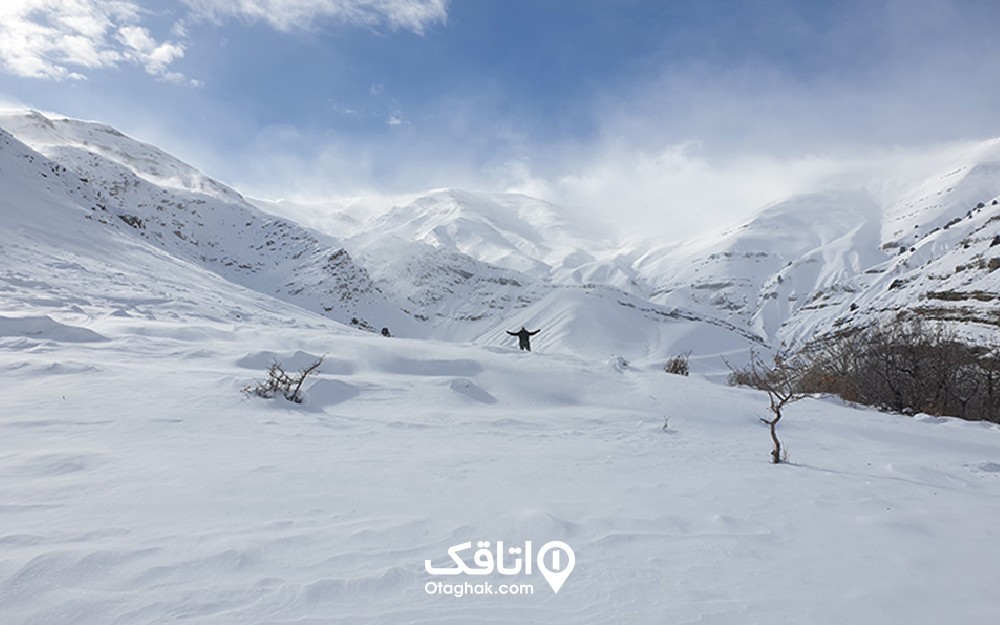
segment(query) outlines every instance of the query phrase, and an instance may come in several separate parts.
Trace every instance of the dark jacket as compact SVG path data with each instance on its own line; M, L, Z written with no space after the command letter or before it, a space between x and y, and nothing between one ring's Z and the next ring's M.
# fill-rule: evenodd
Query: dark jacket
M530 340L530 336L537 334L541 330L532 331L528 331L524 326L517 332L506 331L510 336L517 336L519 340L519 349L527 351L531 351Z

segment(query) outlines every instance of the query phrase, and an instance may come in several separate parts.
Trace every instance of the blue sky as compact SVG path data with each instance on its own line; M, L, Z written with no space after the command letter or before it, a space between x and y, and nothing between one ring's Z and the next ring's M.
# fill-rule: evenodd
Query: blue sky
M888 150L1000 136L1000 46L1000 2L988 0L380 0L5 0L0 11L0 100L106 123L168 150L240 190L264 196L306 199L362 193L403 193L444 186L521 190L602 211L624 203L635 215L662 210L666 197L697 205L700 188L730 186L730 192L703 192L707 205L762 201L831 174L839 163Z

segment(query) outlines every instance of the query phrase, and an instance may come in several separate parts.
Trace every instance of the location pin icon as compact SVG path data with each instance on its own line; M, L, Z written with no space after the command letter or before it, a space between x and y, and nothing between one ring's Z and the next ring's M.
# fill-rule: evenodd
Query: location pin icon
M558 593L575 566L575 553L569 545L561 541L549 541L538 551L536 562L538 568L555 593ZM550 551L554 552L551 558L551 562L545 560Z

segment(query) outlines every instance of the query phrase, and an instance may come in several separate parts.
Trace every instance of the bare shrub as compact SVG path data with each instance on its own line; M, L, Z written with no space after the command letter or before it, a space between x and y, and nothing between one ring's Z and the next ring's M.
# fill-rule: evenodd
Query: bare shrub
M941 326L913 321L873 327L863 331L824 339L809 346L804 353L809 363L809 371L802 382L805 391L834 393L846 400L901 413L923 413L1000 422L1000 359L989 351L963 344L954 333Z
M782 411L787 405L805 397L801 383L809 368L805 360L798 356L793 356L783 353L776 354L773 358L773 366L768 366L754 349L750 349L750 361L745 368L736 369L727 363L731 371L729 378L730 385L743 385L765 391L769 399L769 410L772 415L770 419L760 418L762 422L768 425L773 447L770 455L773 464L783 463L787 456L776 433L776 428L783 415Z
M311 374L317 371L326 356L323 356L296 374L288 374L279 362L275 361L269 367L266 378L244 387L241 391L249 395L265 398L271 398L280 395L289 401L296 403L302 403L301 388L306 378Z
M692 352L689 350L670 358L664 366L664 370L666 373L685 376L688 376L690 371L689 366L689 359Z

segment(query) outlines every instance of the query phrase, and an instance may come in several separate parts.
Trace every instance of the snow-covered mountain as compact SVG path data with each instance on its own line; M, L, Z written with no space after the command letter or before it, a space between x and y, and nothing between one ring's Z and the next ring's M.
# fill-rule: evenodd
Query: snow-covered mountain
M480 194L454 189L446 189L432 192L406 205L395 207L373 220L369 229L375 234L424 243L452 252L459 252L480 261L520 272L536 279L559 277L567 270L573 270L595 260L594 254L606 253L613 248L597 229L587 229L554 205L528 196L509 194Z
M486 341L502 339L501 320L552 327L553 348L594 355L609 350L654 357L691 349L710 358L736 345L798 346L824 334L900 318L919 317L948 322L971 342L996 342L997 317L991 305L1000 289L994 269L1000 261L1000 250L991 249L1000 228L996 200L1000 193L997 141L988 141L942 161L940 174L888 201L859 190L829 190L792 197L764 207L745 224L694 240L643 249L624 247L589 230L569 228L557 207L525 197L443 190L395 208L361 228L364 233L349 240L384 290L402 294L416 288L424 294L423 304L408 308L433 321L437 336ZM421 277L393 287L393 277L412 274L417 266ZM555 232L551 237L537 237L538 232ZM606 321L586 322L591 314ZM698 329L675 327L695 323ZM409 250L397 256L390 249Z
M867 325L881 319L917 316L953 323L971 342L995 341L998 322L1000 247L1000 141L985 142L941 164L941 173L887 200L861 191L824 191L785 199L765 207L744 225L691 241L639 248L610 240L599 226L582 222L568 210L528 196L443 189L382 210L333 210L307 228L294 221L295 205L244 199L239 193L156 148L130 138L105 125L19 111L0 115L5 134L3 161L31 161L37 172L22 179L27 206L32 192L58 195L73 215L152 246L239 285L368 330L389 327L394 334L491 344L507 342L505 330L525 326L546 328L536 339L538 348L594 357L616 354L655 360L690 349L707 370L722 370L718 355L742 351L750 345L799 345L830 332Z
M389 302L371 281L365 269L354 262L348 252L332 238L269 215L244 200L240 194L155 148L127 137L105 125L66 119L51 119L35 112L0 114L0 126L17 134L15 139L5 129L0 136L4 148L0 156L5 171L15 163L29 161L32 171L18 177L26 195L17 206L6 205L7 211L21 211L37 202L30 196L45 193L74 208L78 216L159 248L178 259L195 263L232 282L318 312L342 322L371 327L391 325L405 334L412 327L411 318Z
M879 247L878 209L869 197L857 192L827 192L791 198L766 207L751 221L735 229L682 246L648 252L636 262L636 270L652 286L651 299L656 302L721 318L737 326L748 328L769 343L785 338L782 325L837 293L858 291L861 287L857 280L865 269L885 258Z
M763 208L758 215L740 227L687 243L648 251L633 264L640 279L652 287L650 300L727 321L750 330L769 345L801 345L823 335L880 322L917 318L945 322L961 336L974 343L997 346L1000 321L996 306L1000 295L1000 211L1000 162L989 160L998 157L998 142L992 141L971 149L960 162L943 164L946 172L884 206L869 194L858 191L828 191L789 198Z

